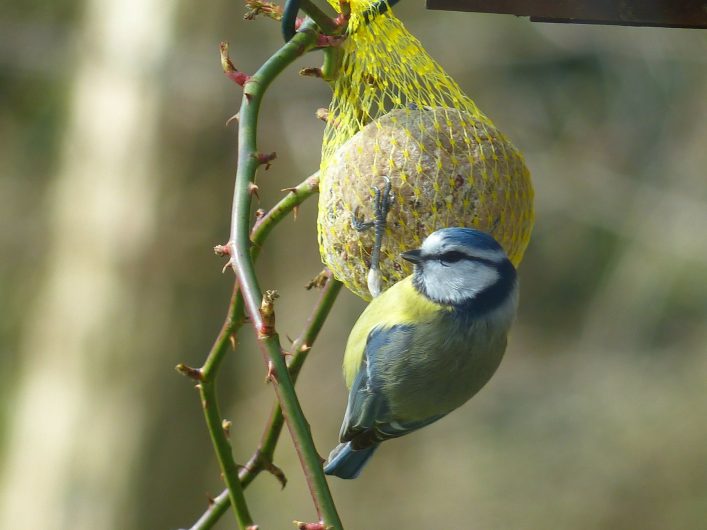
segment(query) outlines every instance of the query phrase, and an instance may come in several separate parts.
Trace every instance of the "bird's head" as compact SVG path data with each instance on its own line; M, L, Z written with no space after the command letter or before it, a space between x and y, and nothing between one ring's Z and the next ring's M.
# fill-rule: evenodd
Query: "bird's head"
M491 310L505 301L516 292L516 271L503 249L493 237L483 232L469 228L455 227L437 230L426 238L420 248L402 253L402 257L415 265L413 282L418 291L432 301L445 305L458 306L473 306L478 310Z

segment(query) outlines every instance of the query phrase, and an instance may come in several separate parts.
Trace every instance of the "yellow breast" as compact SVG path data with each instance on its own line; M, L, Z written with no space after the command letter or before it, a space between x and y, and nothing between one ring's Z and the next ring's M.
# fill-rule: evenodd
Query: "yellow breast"
M391 287L373 300L363 312L354 326L349 336L344 357L343 369L346 385L350 388L361 365L368 335L375 327L388 328L396 325L419 324L430 321L439 316L439 311L449 311L447 307L434 303L420 294L412 284L412 277L409 276Z

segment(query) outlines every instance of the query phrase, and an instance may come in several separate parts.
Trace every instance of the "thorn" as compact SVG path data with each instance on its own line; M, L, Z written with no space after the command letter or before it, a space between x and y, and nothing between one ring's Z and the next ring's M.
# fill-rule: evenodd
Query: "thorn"
M221 42L219 47L220 51L221 63L223 70L227 77L243 88L248 81L249 81L251 76L237 70L229 57L229 46L226 41Z
M285 187L287 188L283 188L279 191L284 192L286 192L295 194L296 196L297 192L297 188L295 187Z
M175 368L179 373L187 377L189 377L197 381L201 381L203 378L203 374L200 369L193 368L186 365L180 362Z
M326 123L328 121L329 117L329 110L326 108L318 108L315 113L316 118Z
M257 209L255 213L255 217L256 221L261 219L266 213L264 209L260 208L258 209Z
M229 342L232 349L233 350L235 351L237 348L237 338L235 334L231 334L229 337Z
M222 245L220 244L213 247L215 255L222 257L225 256L230 256L231 253L230 248L231 247L227 244Z
M269 153L257 153L252 155L257 161L261 165L265 164L265 169L268 170L271 166L271 162L277 158L276 152Z
M305 289L310 290L314 288L323 288L331 277L331 273L328 269L324 269L319 273L309 282L305 285Z
M308 77L323 78L323 73L321 67L308 67L300 70L299 75L304 77Z
M300 209L300 205L295 205L292 210L293 214L293 219L296 221L298 217Z
M267 372L265 380L266 383L276 383L277 381L277 377L275 373L274 365L270 359L268 362L267 368Z
M223 418L222 423L222 428L227 437L230 437L230 429L232 425L232 421Z
M259 193L259 188L255 183L251 182L248 185L248 190L251 195L256 197L259 201L260 200Z
M341 11L334 20L337 26L341 28L346 28L349 22L350 18L350 7L348 7L348 12ZM348 2L343 2L339 3L349 5Z
M312 348L312 346L308 344L304 343L299 349L299 352L305 353L310 351Z
M264 469L274 476L279 482L281 486L281 490L285 488L287 484L287 478L282 469L277 466L273 463L269 461L263 462Z
M318 34L317 39L316 46L319 48L332 47L336 47L340 45L346 38L342 36L335 36L322 34Z
M294 342L294 341L287 333L285 336L288 341L289 341L289 342L291 346Z
M244 92L244 96L249 104L252 99L253 95L252 94L248 92Z
M228 268L232 268L234 271L235 273L235 268L233 268L233 265L231 260L230 260L226 262L226 263L223 267L221 272L224 274Z
M207 504L210 508L211 507L215 504L215 500L214 497L207 493L206 495L207 499Z
M306 179L305 182L307 185L311 187L312 191L316 191L315 192L319 191L319 175L320 174L316 173Z
M328 526L330 527L325 526L323 522L308 523L297 521L296 520L292 522L297 526L298 530L329 530L334 527Z
M238 122L240 119L240 112L237 112L237 113L233 115L225 122L225 126L228 127L231 123L235 121Z

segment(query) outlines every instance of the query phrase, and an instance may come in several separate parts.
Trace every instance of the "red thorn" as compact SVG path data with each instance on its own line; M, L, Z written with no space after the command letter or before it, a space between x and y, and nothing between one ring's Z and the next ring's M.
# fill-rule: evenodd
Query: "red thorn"
M214 253L218 256L230 256L231 253L230 248L228 244L222 245L218 245L214 246Z
M343 27L347 25L350 18L350 15L344 14L346 13L340 12L334 20L335 24L339 27Z
M226 76L237 84L242 87L250 80L250 76L242 72L236 71L232 72L226 72Z
M337 47L343 42L344 38L339 36L333 36L321 34L317 34L317 39L316 46L320 48L327 47Z
M224 41L219 44L222 68L226 76L237 84L242 87L249 81L251 76L237 70L231 60L228 51L229 47L228 43Z

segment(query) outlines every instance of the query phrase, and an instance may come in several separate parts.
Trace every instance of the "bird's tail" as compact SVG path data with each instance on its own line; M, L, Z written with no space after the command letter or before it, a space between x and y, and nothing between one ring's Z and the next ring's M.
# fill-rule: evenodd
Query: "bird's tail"
M349 442L340 444L331 452L327 461L324 467L325 474L332 475L345 479L355 479L379 445L377 444L364 449L356 450L352 449Z

